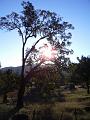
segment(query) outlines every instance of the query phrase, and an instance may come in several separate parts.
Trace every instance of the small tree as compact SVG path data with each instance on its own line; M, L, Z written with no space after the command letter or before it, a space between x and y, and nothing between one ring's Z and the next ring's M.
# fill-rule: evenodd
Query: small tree
M7 101L7 93L17 89L18 88L19 76L17 74L13 73L11 69L7 69L9 70L2 72L4 71L1 71L0 78L0 94L3 95L3 102L6 103Z
M58 88L58 84L57 86L58 81L60 78L60 77L57 70L55 65L52 64L52 65L49 64L45 66L44 65L39 68L36 70L35 69L35 73L32 78L32 81L30 82L31 86L34 85L34 88L31 88L32 93L32 97L33 96L35 97L34 98L38 99L39 96L44 99L45 98L49 98L49 101L51 96L51 91L53 91L54 93L55 88ZM33 94L33 90L36 96L36 93L38 93L38 97L35 96ZM40 100L42 100L41 98Z
M76 79L78 79L77 76L78 78L78 73L76 73L77 68L78 64L79 63L70 63L68 67L67 78L67 82L70 82L75 84L79 84L80 82L80 81Z
M26 80L30 79L33 73L33 71L45 61L45 59L39 59L35 67L34 66L26 76L24 75L25 67L25 63L29 57L31 58L32 55L31 54L36 52L36 46L39 42L40 41L46 39L50 42L51 46L52 44L58 52L58 60L60 64L64 61L65 55L66 54L68 54L72 51L68 49L65 47L71 44L71 43L69 40L71 37L70 29L74 29L73 28L72 24L67 23L69 22L64 22L61 17L58 17L58 15L56 13L44 10L35 10L33 5L29 2L22 2L23 10L20 14L16 13L17 12L12 12L12 13L4 17L1 17L0 20L0 29L6 29L10 31L13 30L17 30L22 40L22 66L21 79L20 88L18 94L17 107L20 108L23 106L23 97L25 89L26 81ZM34 38L38 39L33 46L29 49L28 50L25 56L25 47L27 42L30 38ZM54 62L56 60L55 58ZM39 40L38 38L39 36ZM30 60L32 59L28 59Z
M81 80L80 79L81 83L86 83L87 89L87 91L88 95L90 92L89 88L90 80L90 58L88 57L86 57L82 56L80 60L78 57L79 64L77 65L76 74L77 72L79 76Z

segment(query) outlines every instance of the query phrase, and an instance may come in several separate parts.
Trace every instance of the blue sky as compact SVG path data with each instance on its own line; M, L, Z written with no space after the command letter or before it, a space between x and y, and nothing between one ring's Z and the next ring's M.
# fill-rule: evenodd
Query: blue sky
M53 11L60 15L62 18L63 16L63 20L67 21L72 24L75 28L72 32L71 30L72 36L72 40L71 38L72 44L70 48L74 50L74 54L70 56L72 62L77 62L76 56L77 57L81 57L81 55L87 56L90 55L90 18L90 0L30 0L30 2L34 5L36 9L43 9ZM16 66L21 65L21 47L22 45L21 40L16 31L8 32L4 30L5 31L0 30L0 59L2 67L12 66ZM13 11L20 12L22 9L21 4L22 0L0 0L0 16L4 16L12 12ZM33 43L29 42L28 45Z

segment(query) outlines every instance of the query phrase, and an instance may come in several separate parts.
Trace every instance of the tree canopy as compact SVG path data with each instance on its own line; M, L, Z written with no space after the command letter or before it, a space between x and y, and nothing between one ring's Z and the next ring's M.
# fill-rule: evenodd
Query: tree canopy
M69 54L70 50L65 47L69 45L72 43L68 40L72 37L72 35L69 30L74 28L71 23L70 25L69 23L62 20L62 17L58 16L56 13L44 10L35 10L34 6L29 2L24 2L22 3L23 11L19 14L15 12L12 12L12 13L4 17L1 17L0 20L0 28L2 29L6 29L10 31L16 29L21 37L22 39L22 40L24 47L26 43L29 38L36 38L37 40L34 45L33 45L31 49L28 49L28 51L24 57L24 61L26 61L27 58L31 52L35 50L35 47L38 42L43 39L47 39L50 43L51 44L57 49L59 54L58 58L60 59L60 63L61 62L63 61L65 57L64 56L65 54ZM37 39L38 37L39 35L39 39Z

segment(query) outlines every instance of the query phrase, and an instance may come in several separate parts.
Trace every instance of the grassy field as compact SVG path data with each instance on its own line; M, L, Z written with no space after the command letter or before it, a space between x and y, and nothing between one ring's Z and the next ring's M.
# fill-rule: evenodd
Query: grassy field
M58 102L60 101L54 102L56 101L49 103L51 102L43 103L26 103L24 107L25 108L23 108L17 113L24 114L28 115L30 120L90 120L90 95L87 94L85 89L79 88L76 90L72 91L68 91L66 90L61 92L63 93L65 97L65 101L63 102ZM4 120L4 118L7 114L8 111L14 107L14 105L8 104L0 104L0 120Z

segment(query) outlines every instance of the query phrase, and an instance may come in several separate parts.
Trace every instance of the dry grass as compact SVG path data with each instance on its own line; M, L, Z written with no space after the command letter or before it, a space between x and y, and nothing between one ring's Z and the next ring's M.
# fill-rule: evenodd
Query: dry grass
M64 92L66 102L62 102L46 103L30 103L29 105L29 102L27 106L26 104L25 107L21 109L18 113L23 113L28 115L30 119L31 120L32 120L32 118L35 111L36 114L40 113L40 117L41 115L44 116L47 114L51 114L53 117L54 118L57 120L59 120L62 114L63 114L63 115L63 119L61 120L63 120L65 116L66 117L65 120L67 117L67 120L73 120L72 117L75 118L74 113L75 109L76 109L78 113L77 117L78 115L78 120L89 120L90 116L90 111L88 112L84 110L85 106L90 106L90 95L88 95L86 94L86 90L82 89L79 89L77 90L69 92L71 91L64 91L63 94ZM10 105L0 104L0 115L2 112L6 112L12 108L14 106Z

